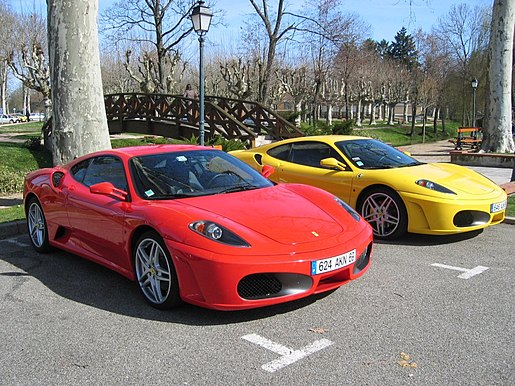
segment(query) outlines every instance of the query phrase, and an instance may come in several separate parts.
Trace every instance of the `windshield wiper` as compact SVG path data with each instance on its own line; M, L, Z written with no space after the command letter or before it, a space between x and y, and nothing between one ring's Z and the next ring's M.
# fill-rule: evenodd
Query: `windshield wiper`
M223 189L218 192L218 194L228 193L242 191L250 190L259 189L259 187L253 185L248 184L244 185L239 185L233 186Z
M423 162L415 161L416 162L412 162L407 164L400 165L397 167L407 167L416 166L424 164Z
M362 169L368 170L385 169L397 168L399 166L397 165L382 165L380 166L376 166L362 167Z
M174 193L164 194L156 194L146 198L149 200L154 200L175 199L183 198L196 197L204 195L206 194L203 192L193 192L189 193L180 193L172 194Z

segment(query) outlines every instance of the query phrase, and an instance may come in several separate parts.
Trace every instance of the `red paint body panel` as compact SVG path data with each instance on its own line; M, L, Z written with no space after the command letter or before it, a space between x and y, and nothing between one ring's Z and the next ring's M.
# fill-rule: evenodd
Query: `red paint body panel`
M357 221L341 207L331 194L316 188L304 185L276 185L253 190L169 200L148 200L138 196L129 171L129 159L134 156L167 152L201 151L207 148L194 146L160 145L119 149L97 153L79 158L64 166L36 171L27 175L24 191L25 201L34 196L40 201L46 218L50 244L103 265L131 279L135 279L131 250L134 237L142 227L155 230L163 238L172 258L178 276L181 298L187 302L209 308L227 310L254 308L285 302L334 289L359 277L368 269L372 238L370 226L362 219ZM76 181L70 173L71 168L89 157L104 155L119 156L125 168L129 199L125 201L102 194L92 194L86 186ZM301 291L263 299L244 299L238 293L238 284L245 276L264 273L300 275L312 284ZM368 248L366 265L355 274L355 263L325 274L311 275L311 261L337 256L355 249L358 256ZM199 220L213 221L232 231L248 243L249 247L236 247L211 240L191 230L188 225ZM56 187L52 184L53 172L64 174Z

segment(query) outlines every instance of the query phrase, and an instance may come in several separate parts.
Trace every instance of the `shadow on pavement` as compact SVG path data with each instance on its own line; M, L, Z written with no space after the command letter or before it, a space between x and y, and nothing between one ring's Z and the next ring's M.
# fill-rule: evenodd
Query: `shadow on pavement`
M375 243L382 244L387 244L396 245L394 244L413 246L422 246L441 245L455 243L465 241L476 237L482 233L484 229L479 230L451 235L431 235L413 234L409 233L404 236L392 241L380 240L375 240Z
M0 280L9 278L18 282L12 288L18 288L32 276L56 294L72 301L114 313L137 318L188 325L199 326L216 325L238 323L265 318L279 314L287 313L307 306L326 296L332 292L313 296L284 304L255 309L240 311L218 311L205 309L187 304L168 311L161 311L153 308L145 302L135 283L118 274L92 262L59 250L46 254L37 254L30 246L24 247L3 247L8 243L2 243L2 253L0 259L18 268L21 271L0 272ZM30 244L27 238L18 238L22 243Z

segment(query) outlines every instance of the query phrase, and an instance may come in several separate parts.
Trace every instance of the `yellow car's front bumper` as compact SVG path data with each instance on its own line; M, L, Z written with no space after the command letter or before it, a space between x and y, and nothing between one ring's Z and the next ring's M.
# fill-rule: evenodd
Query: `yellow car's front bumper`
M426 234L452 234L478 230L502 222L505 217L505 204L503 209L497 210L503 205L498 205L497 208L492 208L492 204L497 204L506 203L507 197L505 192L500 189L480 198L472 199L445 199L422 195L401 192L400 194L406 206L408 214L408 232ZM491 209L495 209L492 213Z

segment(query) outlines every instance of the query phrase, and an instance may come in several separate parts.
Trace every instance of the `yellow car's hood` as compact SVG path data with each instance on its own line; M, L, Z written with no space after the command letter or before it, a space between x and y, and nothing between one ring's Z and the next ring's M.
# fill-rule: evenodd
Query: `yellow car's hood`
M447 163L431 163L415 166L387 170L397 174L396 179L405 179L405 182L410 184L419 179L425 179L441 185L453 191L463 197L470 196L468 197L484 196L500 189L497 185L487 178L476 172L463 166Z

